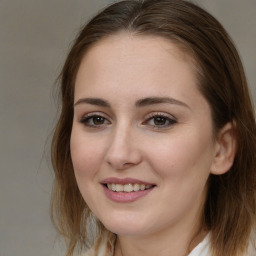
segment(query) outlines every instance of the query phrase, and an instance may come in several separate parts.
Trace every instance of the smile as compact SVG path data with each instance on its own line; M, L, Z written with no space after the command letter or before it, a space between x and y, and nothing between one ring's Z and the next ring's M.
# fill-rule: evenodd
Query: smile
M105 185L109 188L107 189L109 189L115 192L125 192L129 193L132 192L143 191L149 189L153 187L153 185L138 184L134 184L128 183L130 184L119 184L109 183Z

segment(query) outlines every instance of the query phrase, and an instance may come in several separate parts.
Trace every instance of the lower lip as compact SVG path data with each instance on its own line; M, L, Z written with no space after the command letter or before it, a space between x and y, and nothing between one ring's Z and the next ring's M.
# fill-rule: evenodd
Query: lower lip
M109 189L104 185L103 184L103 188L106 196L111 200L115 202L124 203L134 202L135 201L145 196L149 193L155 188L153 187L151 188L146 190L142 190L131 192L115 192Z

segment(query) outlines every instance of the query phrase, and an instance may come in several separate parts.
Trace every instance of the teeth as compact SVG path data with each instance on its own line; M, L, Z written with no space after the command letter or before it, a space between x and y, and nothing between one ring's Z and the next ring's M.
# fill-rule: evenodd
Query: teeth
M115 187L115 191L120 192L124 191L124 186L120 184L116 184Z
M142 190L142 191L148 189L149 189L154 186L153 185L137 184L124 184L126 185L118 184L107 184L107 186L110 190L118 192L128 192L126 193Z
M139 191L140 189L140 185L138 184L134 184L133 187L134 191Z
M125 192L129 192L133 191L133 185L131 184L125 184L124 186L124 190Z

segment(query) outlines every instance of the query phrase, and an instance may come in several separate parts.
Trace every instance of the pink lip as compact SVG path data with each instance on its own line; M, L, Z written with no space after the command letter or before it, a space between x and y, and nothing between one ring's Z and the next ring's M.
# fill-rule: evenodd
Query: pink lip
M104 179L101 183L104 190L105 195L111 200L115 202L122 203L126 203L133 202L145 196L152 191L155 187L155 186L149 189L145 190L141 190L127 193L128 192L115 192L109 189L104 185L107 184L123 184L121 185L128 184L137 184L154 185L154 184L135 179L131 178L124 178L122 179L114 177Z
M133 202L145 196L152 191L155 187L150 188L150 189L138 191L132 192L126 193L128 192L115 192L109 189L105 186L103 184L103 188L106 196L111 200L115 202L122 203L126 203Z

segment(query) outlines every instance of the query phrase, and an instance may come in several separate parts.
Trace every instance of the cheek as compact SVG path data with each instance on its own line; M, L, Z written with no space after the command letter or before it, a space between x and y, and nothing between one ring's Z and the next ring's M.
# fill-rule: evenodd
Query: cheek
M161 143L161 145L157 145L151 149L150 155L151 155L150 163L153 167L159 178L160 182L159 181L163 199L159 201L158 209L165 209L161 215L163 219L171 219L180 218L177 216L182 216L193 209L200 208L205 199L205 195L207 191L207 181L209 176L212 159L212 147L207 139L207 138L199 143L198 138L195 134L191 134L191 136L183 136L181 137L177 136L167 143ZM168 217L173 215L173 218Z
M94 209L95 205L97 205L95 201L95 195L98 193L95 190L95 184L98 184L97 175L99 171L103 154L100 146L97 142L99 141L91 140L89 136L85 136L83 132L79 130L73 129L71 135L70 148L71 152L71 156L74 169L75 178L80 191L85 201L90 208L90 209Z
M71 156L74 169L77 180L81 179L90 177L94 176L97 171L100 160L102 157L102 153L100 150L99 144L91 141L90 140L89 138L85 138L82 133L78 131L77 133L75 129L74 129L71 134L70 148L71 152Z
M183 134L183 136L174 136L168 141L162 141L162 143L154 143L155 146L150 148L151 153L150 151L149 155L151 156L149 160L154 169L158 171L160 176L174 180L172 181L179 180L183 181L190 178L202 176L209 175L211 165L213 158L213 145L210 143L211 139L210 135L201 136L192 132L189 134Z

